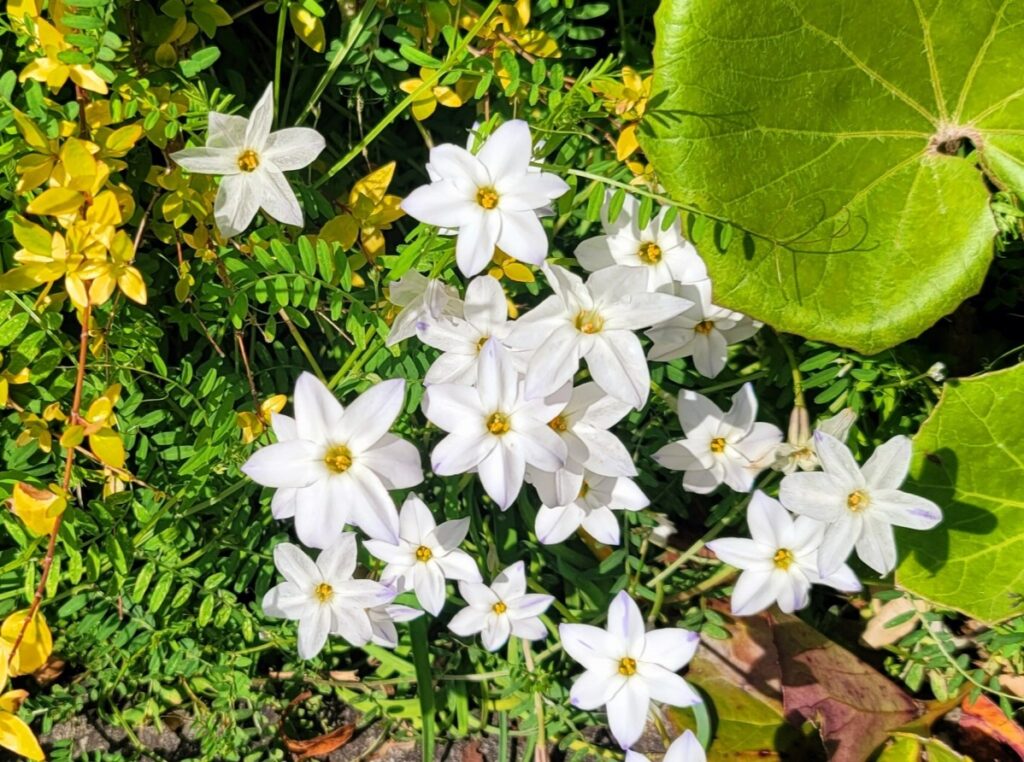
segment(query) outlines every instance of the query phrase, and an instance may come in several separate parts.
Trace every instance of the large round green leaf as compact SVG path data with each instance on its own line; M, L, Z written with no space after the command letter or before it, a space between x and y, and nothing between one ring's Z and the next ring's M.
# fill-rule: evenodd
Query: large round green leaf
M762 0L754 4L716 0L664 0L656 17L655 78L641 142L667 191L678 199L754 234L752 239L735 238L725 254L704 247L717 301L788 331L873 353L917 335L978 290L991 259L996 226L988 204L993 186L1024 192L1024 88L1017 73L1024 48L1024 3L992 0Z
M896 573L901 587L933 602L956 609L985 622L997 622L1024 611L1024 409L1024 363L1013 368L947 384L939 404L915 437L911 479L906 489L932 499L943 508L944 521L929 532L899 531L898 542L903 559Z

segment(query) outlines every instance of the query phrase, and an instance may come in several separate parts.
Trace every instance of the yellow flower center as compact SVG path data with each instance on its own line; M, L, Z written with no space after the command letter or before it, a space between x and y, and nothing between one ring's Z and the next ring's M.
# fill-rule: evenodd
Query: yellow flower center
M314 593L315 596L320 603L326 603L331 600L334 594L333 587L324 581L316 586Z
M637 670L637 665L635 660L630 657L625 657L619 660L618 670L619 674L628 677L634 675Z
M484 346L490 337L488 336L482 336L478 341L476 347L478 353L482 350Z
M507 606L504 602L500 601L492 605L492 610L495 614L500 615L504 614L507 610Z
M578 495L578 499L583 499L588 495L591 488L588 482L584 481L581 485Z
M425 546L419 546L416 551L415 554L417 561L424 563L431 560L433 556L431 549Z
M569 427L567 421L562 415L558 415L548 423L549 428L559 433L563 433L567 431Z
M581 310L576 316L574 322L576 329L585 334L593 334L599 332L603 327L604 321L599 314L594 311Z
M659 263L662 258L662 249L657 243L651 242L645 242L640 245L637 253L640 261L648 265L654 265Z
M694 328L695 332L704 335L708 335L712 331L714 327L714 321L703 320L697 324Z
M857 513L867 507L869 502L868 497L864 492L858 490L849 494L847 500L847 505L850 511Z
M336 474L340 474L345 472L352 466L352 457L351 452L345 445L337 445L330 448L324 457L324 461L329 471Z
M776 551L773 558L773 562L776 568L783 570L787 570L794 561L794 555L789 549L781 548Z
M491 210L497 207L499 200L499 196L495 189L491 187L478 188L476 197L477 203L483 208L487 210Z
M486 426L489 432L498 436L503 435L509 432L511 427L509 417L499 412L495 412L486 419Z
M247 173L252 172L259 166L260 162L258 154L251 149L246 149L237 157L237 165L240 170Z
M726 449L726 440L721 437L711 439L710 446L711 453L720 454Z

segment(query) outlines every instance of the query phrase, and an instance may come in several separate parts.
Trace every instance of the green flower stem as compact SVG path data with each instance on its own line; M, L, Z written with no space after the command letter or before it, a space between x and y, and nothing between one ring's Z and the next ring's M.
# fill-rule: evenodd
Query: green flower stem
M542 762L547 759L547 745L543 697L541 692L536 685L532 686L535 716L537 723L537 729L535 755L536 762ZM535 665L530 641L523 639L522 644L523 653L527 671L533 676L535 669Z
M498 8L501 0L491 0L476 22L440 67L415 90L407 95L372 128L361 141L355 145L312 186L317 189L329 180L357 157L396 119L414 102L435 86L439 80L458 64L473 38L477 35Z
M430 661L430 644L427 625L424 616L409 622L412 643L413 659L416 673L417 693L419 701L422 721L422 762L433 762L435 742L435 697L432 678L432 669Z

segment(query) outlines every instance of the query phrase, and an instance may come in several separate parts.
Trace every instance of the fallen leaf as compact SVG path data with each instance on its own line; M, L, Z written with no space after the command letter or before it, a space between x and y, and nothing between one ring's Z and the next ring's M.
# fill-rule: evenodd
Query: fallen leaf
M1004 714L997 704L982 694L972 704L967 697L962 702L961 707L962 713L959 725L965 730L978 732L1001 743L1013 750L1018 755L1019 759L1024 760L1024 729Z
M913 699L894 683L849 652L794 616L780 614L769 617L772 639L777 650L782 686L783 708L786 718L796 724L809 720L817 725L831 762L862 762L883 743L892 731L910 722L924 713L925 705Z
M294 762L301 762L308 759L324 757L347 744L354 734L355 724L346 724L328 733L309 739L295 739L288 737L284 730L284 724L291 709L310 698L313 694L309 690L296 695L282 712L278 728L279 734L286 749L292 754Z

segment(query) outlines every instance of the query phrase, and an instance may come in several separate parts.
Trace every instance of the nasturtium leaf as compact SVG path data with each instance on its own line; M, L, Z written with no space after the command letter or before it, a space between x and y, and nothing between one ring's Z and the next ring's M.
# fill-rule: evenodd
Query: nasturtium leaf
M664 0L656 17L655 77L640 141L671 196L742 229L724 253L716 253L712 235L700 236L718 302L784 330L873 353L919 334L979 289L992 257L996 226L989 205L992 186L1024 193L1024 90L1006 71L1024 47L1024 4L975 0L947 3L931 0L765 0L754 13L743 3L724 4L715 0Z
M1005 370L947 383L937 406L915 437L911 477L905 488L939 503L945 515L942 524L929 532L900 531L897 538L902 560L895 576L899 585L917 595L991 624L1024 612L1024 503L1021 487L1024 482L1024 363Z

